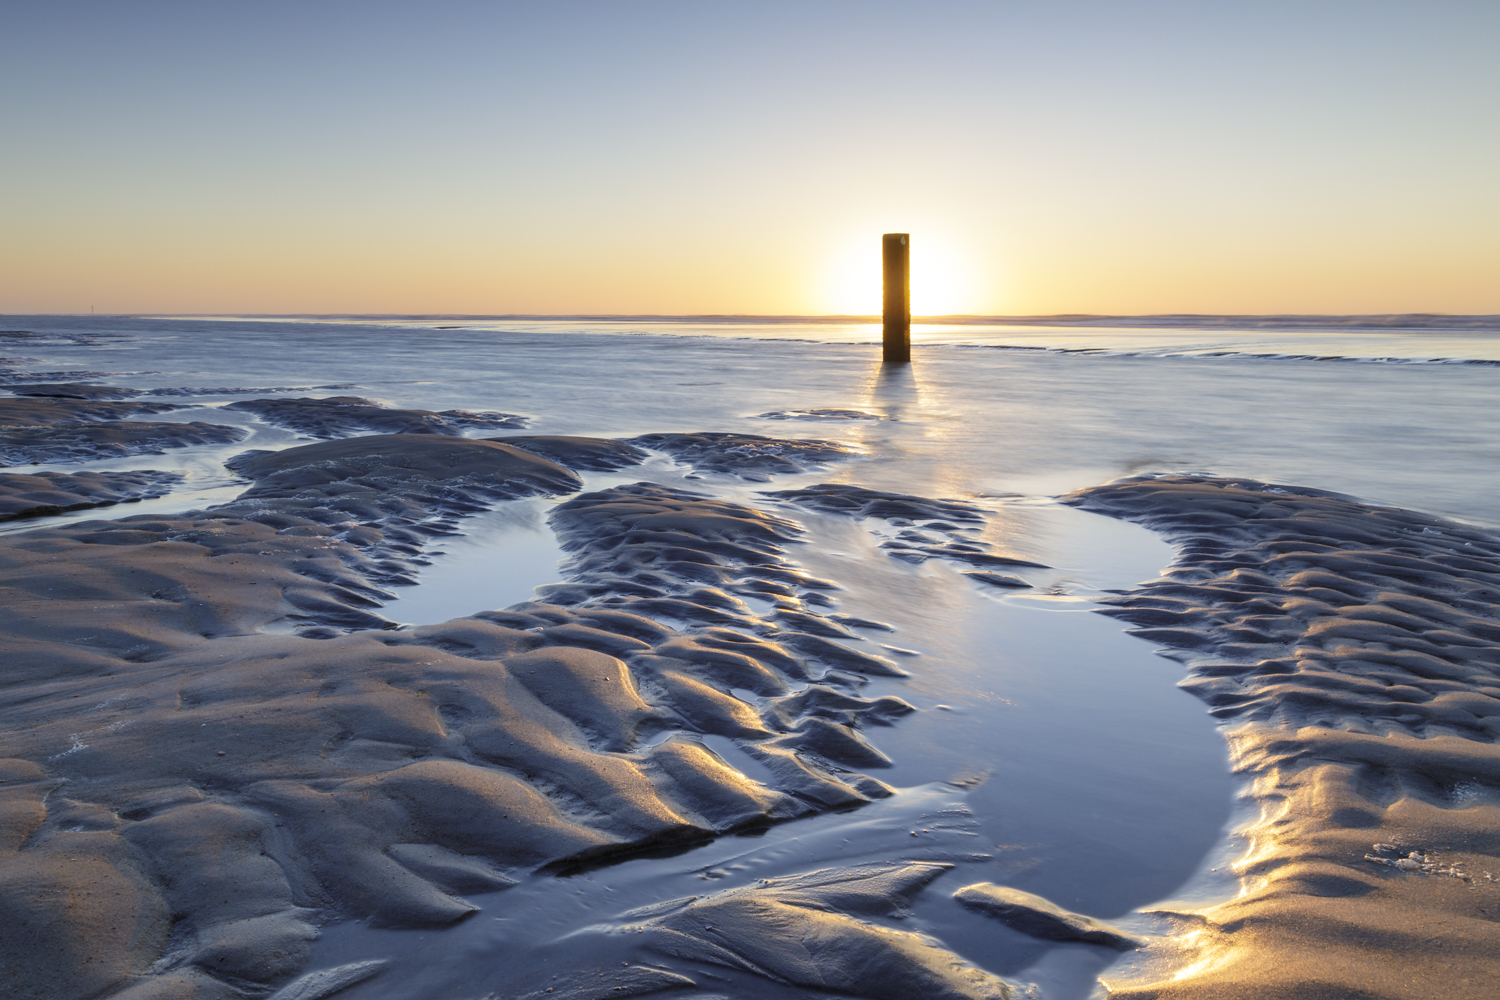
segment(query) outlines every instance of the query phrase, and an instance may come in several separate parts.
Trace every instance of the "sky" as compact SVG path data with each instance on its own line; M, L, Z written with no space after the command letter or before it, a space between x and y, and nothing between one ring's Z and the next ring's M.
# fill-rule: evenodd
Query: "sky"
M0 313L810 314L879 312L880 234L910 232L915 314L1500 312L1500 2L1034 0L863 2L459 2L0 0Z

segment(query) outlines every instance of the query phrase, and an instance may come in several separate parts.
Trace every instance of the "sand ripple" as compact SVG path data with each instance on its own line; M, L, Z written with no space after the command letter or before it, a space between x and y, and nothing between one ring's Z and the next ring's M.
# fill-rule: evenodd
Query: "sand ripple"
M184 477L179 473L148 470L117 472L85 472L74 474L47 472L32 474L0 473L0 521L53 515L63 512L137 501L166 495Z
M0 399L0 465L24 465L54 462L79 462L141 454L160 454L167 450L205 444L227 444L241 439L245 432L238 428L199 422L153 422L124 419L181 409L180 404L52 396L22 396Z
M838 584L808 576L787 557L800 526L747 506L645 483L582 495L555 509L554 524L570 557L567 580L541 601L421 628L399 629L378 614L385 584L407 578L427 539L498 498L574 491L578 477L557 462L504 443L438 435L380 435L241 456L233 466L256 483L233 503L176 518L81 522L0 539L8 669L0 720L9 736L0 771L0 917L13 931L0 939L0 967L25 997L92 997L128 987L142 996L318 995L339 977L302 977L318 923L343 915L390 927L442 927L476 911L466 894L501 891L535 868L567 869L651 846L681 844L891 794L865 771L889 764L869 733L913 710L899 698L860 695L867 676L902 674L826 613ZM888 902L935 873L858 873L729 893L648 918L661 952L753 969L773 980L863 996L1002 997L1006 987L928 940L866 922L859 885ZM536 439L532 447L604 462L634 458L614 441ZM737 921L748 937L728 949L691 929L706 920ZM728 737L741 766L710 750L706 737ZM753 761L770 777L764 784L744 775Z
M631 444L668 455L699 473L730 475L752 481L767 481L771 475L795 474L833 462L847 459L857 454L854 450L837 442L806 439L780 439L754 435L708 432L693 433L660 433L643 435L630 440Z
M321 439L343 438L358 434L435 434L459 436L472 429L499 430L525 427L527 418L514 414L453 410L438 412L415 409L390 409L362 397L334 396L245 400L228 404L225 408L253 413L270 423Z
M1500 883L1500 749L1500 538L1458 523L1320 491L1198 476L1160 476L1127 480L1073 493L1066 502L1152 526L1178 545L1178 559L1162 578L1109 601L1108 613L1139 626L1135 634L1166 647L1191 667L1184 685L1225 722L1235 764L1250 780L1263 815L1247 832L1253 846L1238 868L1246 890L1233 902L1187 916L1193 963L1173 983L1132 984L1121 996L1324 995L1383 997L1491 995L1500 967ZM1441 984L1435 993L1414 984Z

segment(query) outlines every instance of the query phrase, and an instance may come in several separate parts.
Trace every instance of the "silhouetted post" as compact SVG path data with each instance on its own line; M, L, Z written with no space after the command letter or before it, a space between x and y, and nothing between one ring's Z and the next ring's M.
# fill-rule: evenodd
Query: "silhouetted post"
M884 234L883 239L883 360L887 362L910 362L910 293L909 270L909 234Z

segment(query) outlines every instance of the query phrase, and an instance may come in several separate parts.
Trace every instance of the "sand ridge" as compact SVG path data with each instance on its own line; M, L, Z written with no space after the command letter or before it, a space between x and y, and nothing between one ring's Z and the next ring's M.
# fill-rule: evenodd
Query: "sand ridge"
M19 383L6 386L7 391L17 396L46 397L87 400L120 400L142 395L144 391L132 388L83 383Z
M1021 932L1040 939L1104 945L1122 951L1138 947L1142 941L1098 920L1064 910L1045 898L1013 888L986 882L969 885L952 894L964 906L992 917Z
M1178 915L1183 969L1169 982L1144 978L1115 984L1116 995L1135 997L1489 997L1500 971L1500 756L1500 539L1483 530L1402 509L1376 506L1324 491L1189 475L1132 478L1070 494L1064 502L1152 526L1179 547L1178 560L1161 578L1108 601L1111 614L1137 625L1136 634L1172 649L1191 671L1183 684L1224 721L1234 763L1263 812L1246 832L1251 850L1236 866L1244 887L1239 898L1203 911Z
M269 423L320 439L342 438L358 434L434 434L460 436L471 430L492 430L522 428L528 421L524 416L490 411L478 412L463 410L434 411L415 409L394 409L358 396L332 396L244 400L227 404L226 409L252 413Z
M0 942L0 965L25 997L234 997L259 994L300 974L319 923L344 915L391 927L439 927L475 912L464 894L502 890L524 873L860 804L891 790L863 772L888 762L866 733L913 710L897 697L862 698L865 676L902 674L888 659L853 648L848 627L826 613L838 583L808 576L786 557L800 527L748 506L647 483L581 495L556 508L552 521L570 556L568 580L537 602L436 625L401 629L378 613L386 584L410 577L426 539L497 499L577 490L577 476L542 455L500 442L436 435L376 435L240 456L231 465L255 483L235 502L177 517L83 522L0 539L11 664L0 709L6 740L0 785L0 902L7 924L28 929ZM791 915L824 936L830 952L864 957L838 974L841 989L882 997L883 981L941 981L950 996L1004 996L1003 986L932 944L842 915L803 908ZM749 780L694 737L726 735L774 776L770 786ZM614 442L561 438L532 446L600 462L635 458ZM742 916L774 953L785 902L760 902ZM743 597L772 605L758 614Z
M183 477L181 473L149 470L131 470L116 472L84 472L73 474L57 472L41 472L34 474L0 473L0 521L49 516L64 512L133 502L167 495Z
M577 471L614 471L641 463L648 457L645 451L625 441L572 436L514 435L484 439L529 451Z
M974 535L984 523L981 508L967 501L952 499L932 499L844 484L823 483L795 490L763 491L763 495L778 499L787 504L859 519L880 518L898 530L878 546L894 559L919 565L932 557L975 567L964 574L978 582L1004 589L1029 589L1033 585L1017 576L994 572L995 567L1051 568L1030 560L998 554Z
M870 923L861 917L901 915L920 890L953 866L929 862L827 869L800 875L760 880L751 886L663 903L624 914L605 933L639 936L642 946L661 955L757 973L774 981L808 989L887 1000L909 998L1008 1000L1016 994L1004 981L957 958L931 938Z
M132 400L128 401L56 396L19 396L0 398L0 465L25 465L52 462L78 462L140 454L160 454L167 450L197 445L234 443L246 436L242 429L203 422L165 422L125 419L182 409L181 404Z
M13 397L0 397L0 429L9 430L88 422L115 421L130 417L163 413L183 408L182 404L131 400L123 401L92 397L40 395L20 395Z
M757 435L715 432L677 433L649 433L632 439L628 442L638 447L664 453L693 469L695 473L728 475L751 481L766 482L773 475L800 473L831 462L849 459L858 452L838 442L806 439L780 439Z
M119 421L90 423L60 424L50 426L9 428L0 433L0 465L16 466L49 463L77 463L138 455L159 455L171 450L199 446L231 444L243 439L246 433L240 428L198 421L177 422Z

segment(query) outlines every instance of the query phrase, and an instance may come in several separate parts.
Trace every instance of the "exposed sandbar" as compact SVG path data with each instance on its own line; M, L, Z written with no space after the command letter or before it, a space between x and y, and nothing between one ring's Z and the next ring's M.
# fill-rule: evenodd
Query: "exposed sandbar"
M1490 997L1500 979L1500 747L1500 541L1492 533L1442 519L1321 491L1194 476L1160 476L1127 480L1073 493L1067 502L1153 527L1179 547L1178 560L1161 578L1111 600L1114 615L1139 626L1135 634L1172 649L1190 668L1185 686L1226 723L1234 766L1250 780L1262 817L1245 832L1253 846L1237 868L1245 890L1233 901L1176 918L1192 936L1182 938L1184 969L1173 979L1114 984L1121 997Z
M699 473L730 475L753 481L767 481L771 475L793 474L855 456L858 452L838 442L807 439L779 439L762 436L714 432L692 433L652 433L629 439L631 444L668 455Z
M647 458L647 452L626 441L570 436L516 435L486 439L523 449L579 471L614 471L638 464Z
M986 883L978 883L963 888L954 893L954 898L967 907L990 916L1023 933L1045 940L1094 944L1124 950L1138 946L1141 942L1122 931L1089 917L1064 910L1046 899L1017 889Z
M798 525L743 505L645 483L580 496L557 508L553 522L571 556L567 581L542 602L406 630L379 615L385 584L411 578L426 540L497 499L577 490L578 477L558 462L508 444L439 435L385 435L240 456L233 467L255 483L235 502L177 517L81 522L0 539L8 664L0 720L8 734L0 793L0 903L7 925L28 929L0 940L0 967L22 996L86 998L133 986L142 996L231 997L287 984L303 970L318 923L343 916L395 927L440 927L474 912L464 894L503 889L526 872L860 804L891 791L865 772L889 762L867 734L913 710L898 698L861 696L865 676L901 674L891 661L837 641L852 634L826 611L838 583L807 576L788 557ZM863 922L853 888L838 892L824 900L771 891L711 903L743 926L760 967L790 971L803 928L821 939L818 977L790 980L865 996L896 996L909 985L933 996L1004 997L1005 986L929 942ZM775 776L768 786L749 780L697 741L695 734L727 735ZM613 441L539 439L532 447L597 462L635 459ZM737 594L769 597L775 610L757 615Z
M0 397L0 429L29 428L84 422L111 421L142 415L151 415L181 409L183 404L146 401L124 401L112 400L106 397L30 395L13 397Z
M120 400L142 395L144 391L131 388L84 383L21 383L8 385L5 389L17 396L30 397L47 397L86 400Z
M969 533L984 525L984 516L974 504L956 499L932 499L850 485L824 483L796 490L764 491L766 495L797 506L859 519L879 518L902 530L879 546L895 559L918 564L932 557L983 568L996 566L1050 568L1040 563L995 553ZM984 571L967 574L995 586L1024 588L1031 586L1019 578Z
M138 455L159 455L171 450L198 446L231 444L244 438L245 432L240 428L201 422L165 422L122 421L113 423L91 423L59 424L43 427L8 428L0 432L0 467L48 463L77 463Z
M253 413L267 422L320 439L342 438L358 434L433 434L459 436L470 430L499 430L525 427L527 418L514 414L452 410L438 412L418 409L391 409L359 396L335 396L245 400L228 404L225 408Z
M198 445L231 443L245 437L242 429L202 422L155 422L124 419L182 409L181 404L144 401L124 401L46 396L0 397L0 465L24 465L51 462L79 462L141 454L161 454L167 450Z
M55 515L63 512L132 502L166 495L183 478L180 473L149 470L115 472L83 472L74 474L47 472L32 474L0 473L0 521Z

